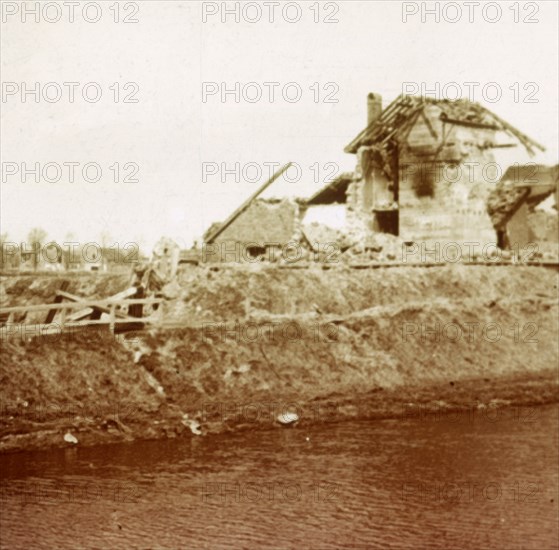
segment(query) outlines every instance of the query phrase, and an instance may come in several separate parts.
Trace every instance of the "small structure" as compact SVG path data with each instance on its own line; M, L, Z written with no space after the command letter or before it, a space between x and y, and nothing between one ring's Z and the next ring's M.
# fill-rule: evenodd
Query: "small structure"
M476 241L486 243L496 241L494 229L486 210L486 199L499 178L493 152L496 148L522 146L532 156L537 148L543 151L543 147L482 106L464 99L454 101L429 99L425 97L401 95L383 110L381 97L376 94L368 94L368 125L344 150L357 156L357 164L353 181L347 188L348 221L353 230L359 233L382 232L398 235L405 241Z
M286 247L290 243L300 241L303 236L300 226L300 222L303 212L306 207L306 201L299 199L280 200L276 199L263 200L257 198L290 167L291 163L287 163L245 201L222 223L214 223L204 235L204 249L202 255L202 262L246 262L259 261L267 258L273 261L279 257L278 252Z
M255 199L238 217L213 239L210 237L221 224L213 224L203 237L207 246L205 255L209 261L229 262L234 261L250 261L254 258L263 257L279 257L279 251L289 243L298 242L303 238L302 232L301 221L305 207L305 200L295 199Z
M557 207L559 200L559 165L551 167L533 164L509 167L498 185L488 198L488 211L496 232L499 247L504 249L525 250L531 247L536 251L557 255L559 238L558 213Z

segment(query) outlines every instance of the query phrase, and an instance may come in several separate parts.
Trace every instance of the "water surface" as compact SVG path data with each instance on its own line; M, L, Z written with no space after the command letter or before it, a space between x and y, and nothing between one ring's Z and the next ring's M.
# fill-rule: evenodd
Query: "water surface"
M356 421L337 424L325 422L309 428L281 428L216 436L15 454L0 457L2 479L1 548L109 548L113 549L240 548L389 548L558 549L558 447L558 405L527 409L510 409L496 417L467 414L373 421Z

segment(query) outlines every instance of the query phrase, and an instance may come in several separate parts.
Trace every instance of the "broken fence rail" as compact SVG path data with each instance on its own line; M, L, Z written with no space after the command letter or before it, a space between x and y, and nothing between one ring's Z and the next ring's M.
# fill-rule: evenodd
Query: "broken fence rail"
M11 325L26 326L29 330L33 327L39 329L39 333L44 329L55 324L60 328L60 333L70 329L76 329L94 327L107 327L113 334L119 324L124 330L127 326L143 326L147 324L160 324L161 311L158 307L157 313L144 317L137 317L127 316L117 309L122 306L162 304L164 300L160 298L142 298L144 299L98 300L93 299L73 302L15 306L0 308L0 319L2 323L2 330L6 329ZM22 322L14 323L11 320L15 314L47 312L60 311L60 317L56 323L26 323ZM76 321L66 320L67 313L74 310L79 311L87 308L102 309L109 319L92 319Z

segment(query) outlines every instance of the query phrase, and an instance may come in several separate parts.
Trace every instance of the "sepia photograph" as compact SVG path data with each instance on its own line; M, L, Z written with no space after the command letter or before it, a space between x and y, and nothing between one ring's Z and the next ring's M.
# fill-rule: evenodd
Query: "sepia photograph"
M435 1L373 0L0 0L0 550L559 550L559 0Z

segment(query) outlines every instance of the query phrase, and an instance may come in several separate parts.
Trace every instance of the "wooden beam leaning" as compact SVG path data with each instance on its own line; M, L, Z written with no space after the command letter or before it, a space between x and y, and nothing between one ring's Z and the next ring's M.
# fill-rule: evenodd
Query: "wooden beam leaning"
M285 165L277 172L253 194L222 223L206 240L206 244L210 244L228 227L236 220L238 216L244 212L257 197L291 166L291 161Z

